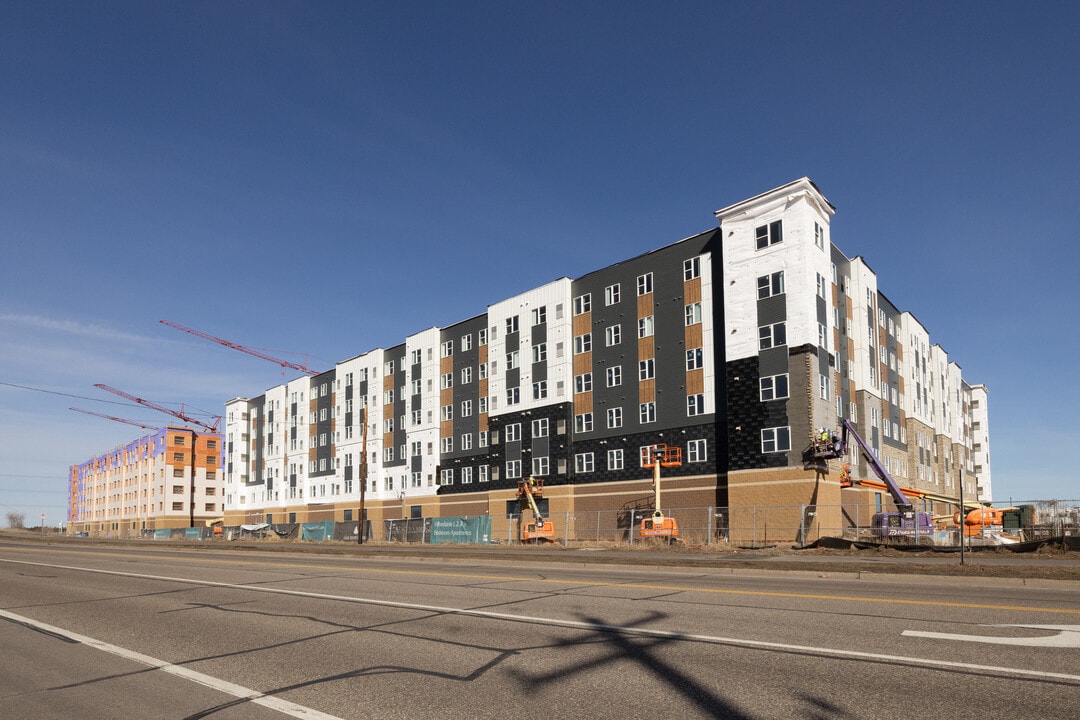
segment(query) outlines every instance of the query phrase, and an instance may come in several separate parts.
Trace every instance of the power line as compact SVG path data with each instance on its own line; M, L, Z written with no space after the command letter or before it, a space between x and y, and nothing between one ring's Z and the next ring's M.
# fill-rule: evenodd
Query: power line
M95 402L119 405L125 407L141 407L138 405L126 402L106 400L99 398L78 395L49 390L0 381L0 386L4 386L65 397L73 398ZM207 411L196 408L197 411L210 417L219 417ZM171 403L174 404L182 404L180 403Z
M128 403L108 400L54 391L6 382L0 382L0 385L10 387L31 391L85 400L125 406L132 406Z

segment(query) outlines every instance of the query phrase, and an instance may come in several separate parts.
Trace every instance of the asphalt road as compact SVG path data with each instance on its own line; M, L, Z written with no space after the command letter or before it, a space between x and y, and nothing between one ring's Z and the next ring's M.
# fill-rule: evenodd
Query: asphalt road
M1080 690L1080 582L1055 580L689 567L662 567L653 562L550 562L540 555L513 554L478 559L436 555L417 557L246 550L0 542L0 716L18 718L511 718L914 718L930 715L957 718L1074 718Z

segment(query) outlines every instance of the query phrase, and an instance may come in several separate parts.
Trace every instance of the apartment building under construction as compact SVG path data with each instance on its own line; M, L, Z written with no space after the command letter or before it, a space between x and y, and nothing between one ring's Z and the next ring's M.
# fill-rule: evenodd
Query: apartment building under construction
M821 506L815 521L840 526L842 504L883 504L882 494L839 485L840 462L814 463L808 448L823 428L837 428L841 417L852 421L899 484L925 492L926 503L957 496L962 481L968 498L990 499L987 389L964 381L960 367L916 317L885 296L865 259L844 255L832 241L829 222L836 210L809 179L804 178L716 211L717 227L573 279L565 277L488 306L482 313L446 327L432 327L391 346L365 351L312 378L305 376L226 404L224 510L227 524L359 519L361 493L368 519L479 515L508 516L521 478L544 478L551 511L613 510L649 504L651 473L641 468L644 449L659 442L682 449L683 464L665 471L665 507L725 507L734 519L741 507L785 506L790 514ZM855 476L867 477L868 464L853 451L848 461Z

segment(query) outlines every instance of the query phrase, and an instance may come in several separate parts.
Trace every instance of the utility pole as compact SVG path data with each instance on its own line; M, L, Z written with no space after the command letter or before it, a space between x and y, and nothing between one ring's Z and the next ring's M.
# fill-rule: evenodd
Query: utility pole
M960 491L960 503L961 507L960 514L960 560L960 564L964 566L965 560L966 528L966 508L964 501L963 467L959 467Z
M368 425L367 420L367 411L366 394L362 415L363 419L362 438L362 449L360 460L359 478L361 487L360 492L359 518L358 525L358 544L362 545L364 541L365 519L365 499L367 480L367 429Z

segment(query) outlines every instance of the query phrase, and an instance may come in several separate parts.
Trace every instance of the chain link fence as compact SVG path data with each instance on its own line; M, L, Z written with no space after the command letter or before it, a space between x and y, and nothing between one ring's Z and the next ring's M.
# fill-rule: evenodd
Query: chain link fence
M943 547L972 546L991 546L1043 541L1053 538L1080 538L1080 500L1036 500L967 507L936 506L940 513L918 505L905 515L889 505L881 509L856 504L832 505L764 506L663 508L662 517L677 524L677 537L658 530L647 532L645 528L660 527L652 510L639 508L612 510L555 512L546 518L555 524L557 542L564 545L657 543L677 542L689 545L724 545L743 548L766 548L781 545L803 547L825 540ZM462 518L411 518L365 522L364 542L494 544L519 542L522 523L532 518L515 515ZM325 522L282 525L258 525L92 532L91 537L139 537L150 540L185 540L208 541L256 540L326 542L357 542L358 522Z

